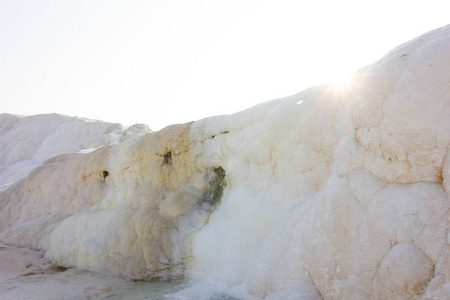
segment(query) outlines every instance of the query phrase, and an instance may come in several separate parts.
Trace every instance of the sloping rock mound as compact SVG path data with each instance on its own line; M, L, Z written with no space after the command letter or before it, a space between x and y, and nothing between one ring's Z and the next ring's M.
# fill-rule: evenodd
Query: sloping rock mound
M418 297L426 299L445 299L450 292L449 274L450 270L448 233L449 217L450 165L448 157L450 118L450 25L419 37L395 49L375 63L355 73L353 84L344 89L324 85L312 88L293 96L264 103L233 115L212 117L188 124L170 126L158 132L135 137L117 144L98 148L92 153L71 153L51 158L0 194L0 240L6 243L45 249L47 257L67 267L74 266L143 279L167 279L182 278L215 286L234 296L273 299L402 299ZM0 140L14 143L11 124L17 121L13 115L2 119Z

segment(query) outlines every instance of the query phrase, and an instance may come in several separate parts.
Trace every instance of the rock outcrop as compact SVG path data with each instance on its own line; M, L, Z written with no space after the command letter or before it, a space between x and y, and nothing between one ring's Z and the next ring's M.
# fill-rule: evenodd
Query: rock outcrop
M446 299L450 293L449 211L450 173L449 149L450 135L450 25L428 33L398 47L375 63L356 72L352 84L342 89L330 85L317 86L290 97L264 103L233 115L212 117L187 124L174 125L153 133L144 128L136 128L125 134L115 124L95 123L72 126L69 135L60 116L35 116L35 125L28 125L25 118L0 114L1 179L15 174L12 165L32 159L23 152L32 153L39 165L21 179L5 187L0 196L0 240L6 243L46 250L46 257L66 266L73 266L135 278L164 280L181 278L210 284L232 295L265 299L411 299ZM56 142L61 155L49 155ZM43 128L58 128L47 130L45 136L40 133ZM90 153L84 148L99 148ZM40 163L45 152L47 161Z

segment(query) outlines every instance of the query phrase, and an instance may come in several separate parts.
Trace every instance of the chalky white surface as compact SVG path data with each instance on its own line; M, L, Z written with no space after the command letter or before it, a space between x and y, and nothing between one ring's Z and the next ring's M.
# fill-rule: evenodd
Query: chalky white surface
M403 299L416 297L427 299L445 299L450 293L450 270L448 233L449 217L450 165L448 155L450 119L450 25L428 33L398 47L375 63L356 72L352 84L345 89L325 85L312 88L293 96L264 103L233 115L212 117L188 124L171 126L149 135L142 127L125 140L120 131L115 133L115 143L111 137L115 125L100 123L76 126L58 115L37 116L33 126L16 116L0 115L2 183L8 185L0 196L0 240L5 243L44 249L47 258L60 264L142 279L190 279L200 287L207 285L241 298L256 299ZM210 207L208 197L213 170L220 166L226 171L226 188L220 206ZM29 160L40 161L39 166L19 181L13 183L16 170ZM82 149L99 148L91 153Z

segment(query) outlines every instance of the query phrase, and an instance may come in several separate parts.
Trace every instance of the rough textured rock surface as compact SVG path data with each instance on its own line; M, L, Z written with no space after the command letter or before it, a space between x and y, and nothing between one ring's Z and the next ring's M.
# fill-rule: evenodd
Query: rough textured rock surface
M0 196L0 240L6 243L44 249L46 257L66 266L74 266L142 279L161 279L182 278L214 286L232 295L248 298L275 299L447 299L450 292L449 212L450 172L449 150L450 136L450 25L428 33L398 47L375 63L355 73L353 84L344 89L324 85L315 87L288 98L267 102L233 115L212 117L188 124L170 126L158 132L147 134L138 128L121 134L116 145L109 140L112 126L93 122L94 137L89 142L100 148L92 152L62 150L34 169L28 176L5 187ZM63 125L47 131L53 134L52 140L39 135L42 129L60 124L60 116L36 116L33 138L13 139L27 133L31 125L16 116L0 115L0 131L2 175L14 174L10 164L30 159L22 150L51 148L55 140L63 150L82 143L77 126L70 127L77 138L66 136ZM220 167L225 171L223 196L219 204L211 206L214 189L218 188L215 170Z

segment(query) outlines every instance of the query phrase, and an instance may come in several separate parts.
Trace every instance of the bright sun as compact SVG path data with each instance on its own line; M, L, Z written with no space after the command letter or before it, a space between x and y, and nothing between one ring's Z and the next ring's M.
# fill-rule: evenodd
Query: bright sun
M334 87L338 89L342 89L348 87L349 85L352 81L353 77L353 73L349 72L335 72L328 78L327 82Z

